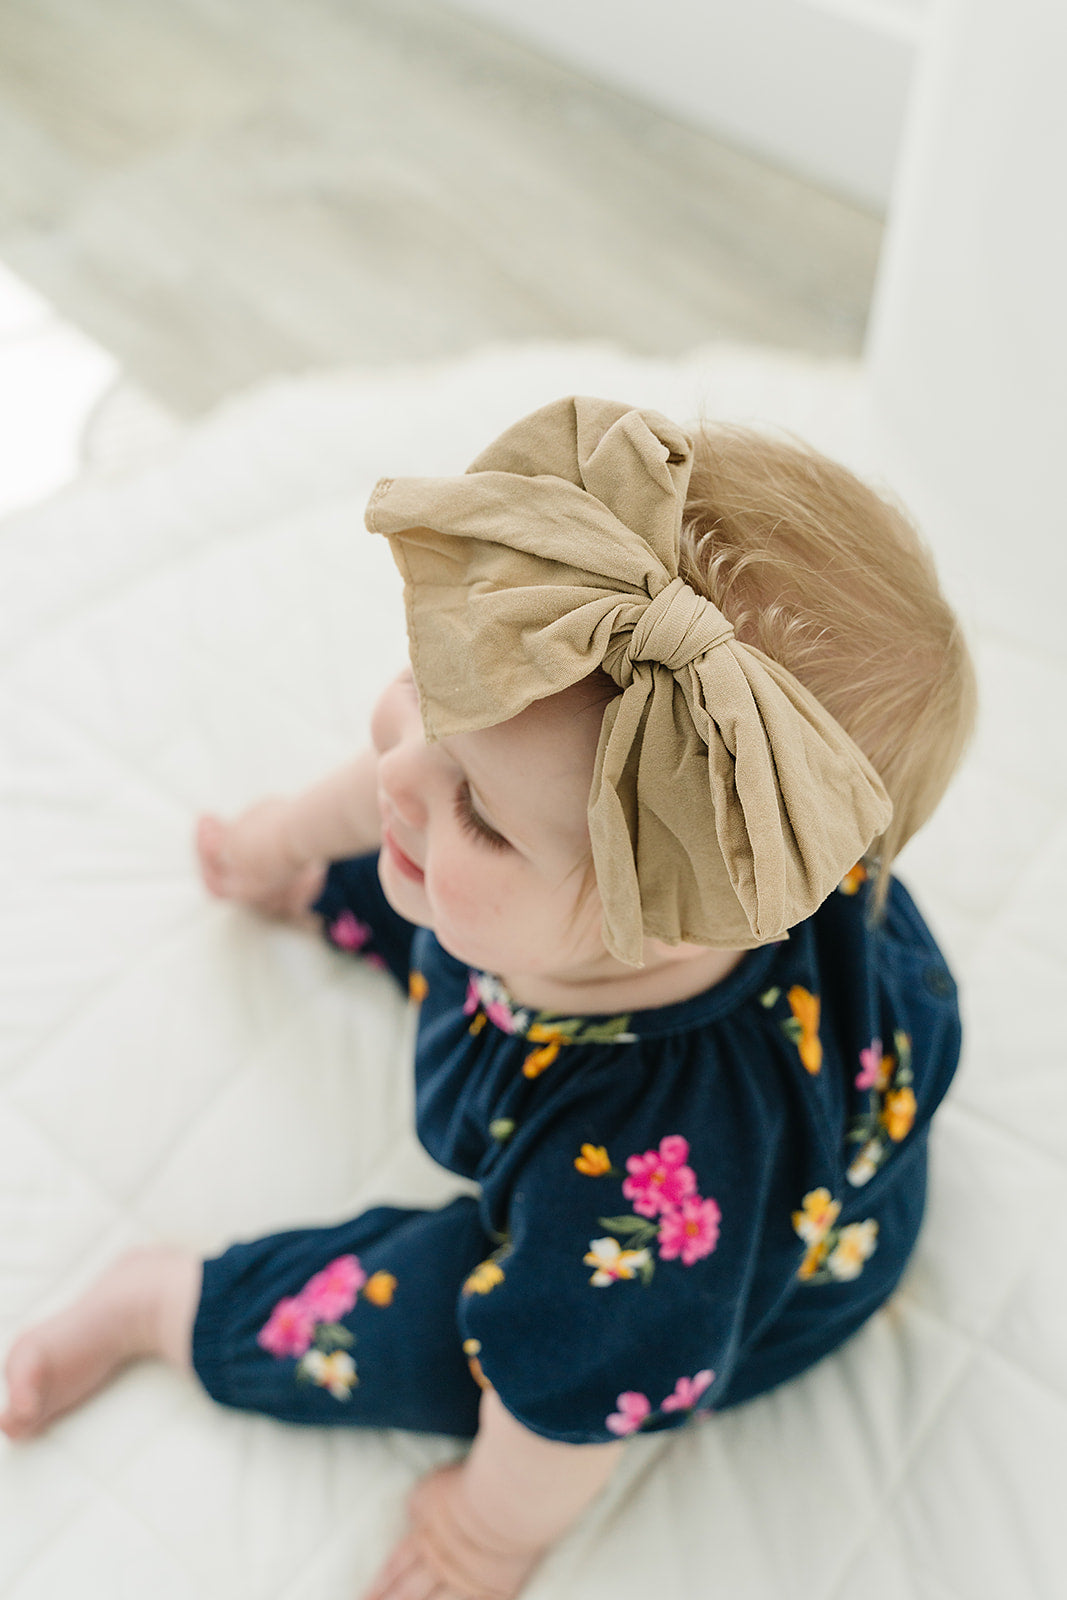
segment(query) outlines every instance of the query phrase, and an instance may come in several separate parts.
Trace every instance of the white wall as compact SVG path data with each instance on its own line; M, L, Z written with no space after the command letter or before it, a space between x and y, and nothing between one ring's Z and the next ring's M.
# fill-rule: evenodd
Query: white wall
M867 363L880 419L898 452L900 486L920 511L926 495L984 623L1022 643L1067 658L1067 56L1067 9L1062 0L942 0L908 128L876 296ZM1049 737L1061 741L1065 712L1057 705ZM1007 762L1012 730L1005 729Z
M929 0L536 0L448 0L452 6L485 19L600 80L641 97L676 117L708 128L735 143L880 212L888 196L913 67Z

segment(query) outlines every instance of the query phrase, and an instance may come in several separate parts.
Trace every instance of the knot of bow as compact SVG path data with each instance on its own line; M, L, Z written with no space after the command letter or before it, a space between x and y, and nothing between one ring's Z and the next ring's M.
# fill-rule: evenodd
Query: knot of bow
M633 664L640 662L658 663L672 672L679 672L717 646L734 638L734 629L728 619L708 600L694 591L681 577L676 577L651 599L640 615L621 651L608 651L603 664L623 687L630 681Z

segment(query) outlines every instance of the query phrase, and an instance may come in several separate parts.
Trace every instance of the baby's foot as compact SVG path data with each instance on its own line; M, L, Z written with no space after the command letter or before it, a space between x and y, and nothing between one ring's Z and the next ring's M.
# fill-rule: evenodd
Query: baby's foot
M218 898L230 900L313 931L318 931L322 923L309 909L321 892L328 868L325 862L311 862L295 867L285 855L280 840L278 809L284 802L264 801L231 823L209 814L197 819L196 848L202 877L208 892Z
M188 1365L187 1347L199 1289L199 1262L184 1252L162 1247L131 1252L116 1261L76 1303L28 1331L14 1343L6 1365L8 1404L0 1418L0 1429L11 1439L31 1438L96 1392L127 1363L143 1356L161 1356L179 1365Z

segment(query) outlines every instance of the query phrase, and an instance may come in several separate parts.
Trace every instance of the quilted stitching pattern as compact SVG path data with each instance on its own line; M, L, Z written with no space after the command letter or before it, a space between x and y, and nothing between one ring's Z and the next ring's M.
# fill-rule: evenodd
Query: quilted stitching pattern
M635 395L669 413L770 414L863 468L876 463L855 372L723 347L670 367L583 348L490 352L448 369L321 378L272 388L220 414L132 478L86 483L0 528L0 1338L66 1299L128 1242L168 1235L210 1251L228 1239L391 1200L437 1203L457 1188L419 1152L410 1131L409 1020L385 981L297 934L207 901L195 882L190 842L193 814L308 782L361 742L375 689L403 655L398 587L384 546L362 534L362 502L379 472L453 472L511 418L567 389ZM1067 968L1067 755L1047 738L1041 707L1064 704L1067 674L1022 645L977 636L985 720L968 763L942 811L901 863L961 977L968 1029L964 1067L936 1128L929 1224L905 1288L848 1348L797 1383L699 1429L633 1443L617 1482L531 1585L530 1597L721 1594L774 1600L1053 1600L1065 1566L1060 1500L1067 1462L1067 1304L1058 1221L1067 1206L1067 1087L1057 1010ZM359 1591L399 1528L406 1486L455 1446L405 1434L322 1436L219 1410L175 1375L138 1368L33 1446L0 1447L0 1593L12 1600L150 1592L167 1600L321 1600ZM1004 725L1014 738L1010 775L999 757Z

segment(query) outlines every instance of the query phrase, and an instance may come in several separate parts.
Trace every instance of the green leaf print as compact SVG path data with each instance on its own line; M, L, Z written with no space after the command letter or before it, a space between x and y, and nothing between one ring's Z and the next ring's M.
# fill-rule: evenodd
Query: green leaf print
M614 1233L629 1237L631 1248L638 1248L650 1242L658 1235L658 1225L633 1215L624 1215L617 1217L607 1218L601 1217L597 1219L599 1224Z
M630 1015L622 1015L610 1019L603 1023L589 1026L581 1035L581 1042L602 1043L623 1042L630 1037L628 1030L631 1019Z
M348 1348L355 1344L354 1335L340 1323L324 1323L317 1325L314 1342L316 1347L327 1354L337 1349Z

